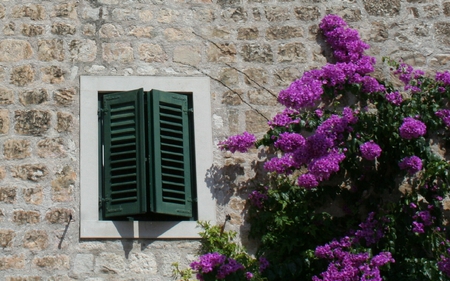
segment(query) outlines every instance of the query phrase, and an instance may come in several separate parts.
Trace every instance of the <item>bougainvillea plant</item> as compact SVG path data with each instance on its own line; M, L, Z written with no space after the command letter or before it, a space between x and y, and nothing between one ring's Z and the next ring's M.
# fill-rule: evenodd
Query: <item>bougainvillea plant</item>
M365 280L450 280L450 243L447 239L450 229L445 213L449 184L449 163L444 152L448 147L450 124L450 72L439 72L433 77L404 63L385 58L386 67L397 77L398 81L373 77L376 59L363 53L370 47L361 40L357 31L350 28L343 19L335 15L328 15L320 22L320 28L326 42L331 48L334 61L326 64L321 68L308 71L279 94L277 101L286 108L270 121L268 131L259 141L248 133L232 137L218 144L221 149L244 154L252 145L267 150L272 157L262 160L270 178L249 194L249 220L251 224L251 236L260 241L257 257L265 256L271 264L261 276L270 280L312 280L316 281ZM193 265L201 278L204 271Z

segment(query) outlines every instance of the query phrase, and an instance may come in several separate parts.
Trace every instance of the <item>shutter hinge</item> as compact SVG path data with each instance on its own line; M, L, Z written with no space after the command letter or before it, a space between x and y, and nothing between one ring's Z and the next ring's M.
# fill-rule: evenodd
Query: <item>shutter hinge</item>
M189 113L187 114L192 113L194 112L193 109L193 108L190 108L186 110L183 110L184 113Z

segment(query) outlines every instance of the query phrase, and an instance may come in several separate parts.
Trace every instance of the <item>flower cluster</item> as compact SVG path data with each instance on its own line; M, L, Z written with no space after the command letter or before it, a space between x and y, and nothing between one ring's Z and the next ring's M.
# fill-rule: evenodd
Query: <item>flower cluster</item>
M435 113L443 122L449 129L450 127L450 110L448 109L443 109L439 110Z
M437 263L439 270L443 272L448 277L450 277L450 258L441 257L442 260ZM446 251L450 252L449 250Z
M379 268L388 263L395 262L390 252L382 252L377 255L370 258L369 253L354 253L350 252L352 240L348 237L344 237L339 241L334 240L330 243L323 246L318 246L315 251L315 255L319 258L327 259L331 261L326 271L321 273L319 278L317 275L312 278L313 281L352 281L369 280L380 281L382 280Z
M420 211L416 213L413 217L414 221L412 223L413 226L412 231L419 234L425 233L424 227L426 226L430 226L432 225L435 218L431 216L431 214L429 210L423 210L425 211Z
M386 100L392 104L398 106L403 102L403 98L401 94L397 91L389 93L387 93L385 95Z
M380 224L378 220L375 219L375 212L370 212L365 222L363 222L359 225L360 229L355 232L355 238L354 243L361 243L361 240L364 239L366 243L367 247L373 244L376 244L380 239L384 237L384 233Z
M296 110L291 110L293 109L286 108L283 112L276 114L272 120L268 122L268 124L271 128L276 127L287 127L292 124L296 124L300 122L300 120L291 116L293 116L298 113Z
M401 160L399 164L400 169L405 170L410 174L414 174L421 170L423 165L422 162L422 161L419 157L415 156L410 156L412 157L406 157Z
M213 276L217 279L225 279L227 276L240 270L244 270L244 266L235 260L219 253L215 252L205 254L199 257L199 261L195 261L190 264L190 267L197 272L196 278L200 280L205 280L204 275ZM245 273L246 278L249 274Z
M393 74L398 75L400 80L405 84L404 89L407 90L411 90L412 93L421 91L419 90L421 89L417 86L421 84L419 78L423 77L425 73L423 72L425 71L415 69L411 66L403 62L399 64L397 70L393 72L395 73Z
M256 208L261 209L263 208L264 201L268 199L267 193L268 187L265 187L265 192L261 192L257 190L252 191L249 195L248 198L250 201Z
M219 148L222 150L228 150L232 152L233 153L237 151L244 153L245 152L254 145L256 141L256 137L254 135L247 132L242 133L244 134L232 136L225 140L218 143Z
M366 159L371 161L376 159L376 158L380 156L382 151L378 144L377 144L372 141L360 145L361 156Z
M444 72L437 72L435 77L436 81L440 81L441 82L445 85L443 86L449 86L450 84L450 72L446 71Z
M422 122L411 117L406 117L408 118L404 118L403 122L399 129L400 136L403 138L408 140L417 138L426 134L426 125Z

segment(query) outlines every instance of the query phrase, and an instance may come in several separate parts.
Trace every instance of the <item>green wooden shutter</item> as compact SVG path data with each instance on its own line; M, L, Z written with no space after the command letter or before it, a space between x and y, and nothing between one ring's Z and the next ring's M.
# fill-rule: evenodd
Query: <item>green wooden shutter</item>
M188 105L188 97L185 95L152 90L149 94L149 103L151 106L151 116L147 119L152 120L149 130L152 134L150 141L150 148L152 156L152 167L150 172L152 183L151 210L156 213L158 213L188 217L193 217L192 198L192 183L194 170L191 166L193 144L191 142L190 133L190 117Z
M141 214L147 212L145 165L145 125L143 121L144 113L144 102L143 89L133 91L110 94L103 95L103 148L104 152L103 163L103 170L104 174L103 184L104 190L102 202L105 207L104 212L104 218Z

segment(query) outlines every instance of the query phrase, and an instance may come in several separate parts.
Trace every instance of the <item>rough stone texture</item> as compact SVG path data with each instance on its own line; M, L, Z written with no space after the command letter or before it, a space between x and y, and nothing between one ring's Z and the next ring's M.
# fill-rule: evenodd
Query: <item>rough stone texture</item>
M42 20L46 18L47 16L45 8L41 5L33 4L23 5L17 5L12 8L12 17L15 18L29 17L31 20Z
M48 99L48 91L44 88L40 88L36 89L23 91L19 93L19 99L20 103L24 105L41 104L47 101Z
M4 105L13 104L14 102L14 91L10 89L4 88L0 88L0 105Z
M73 122L73 116L69 113L57 112L57 125L56 130L59 132L69 132L71 129Z
M295 7L294 10L295 15L299 20L306 21L316 21L320 19L321 14L319 8L316 6L306 6L304 7Z
M50 112L46 111L36 110L31 110L27 111L15 111L15 130L18 134L27 135L34 135L39 136L45 133L49 128L50 124L51 116Z
M56 224L66 224L68 223L73 212L72 210L64 208L56 208L46 213L45 218L49 223Z
M157 44L152 44L144 43L139 46L139 55L140 59L148 63L155 62L162 62L166 60L167 60L167 56L161 46Z
M48 235L46 231L44 230L30 230L25 233L23 241L23 247L32 250L36 250L36 251L40 250L44 250L48 245Z
M5 158L10 160L11 159L21 159L29 157L31 155L30 146L30 142L27 140L17 140L11 139L13 140L8 140L4 142L3 149L3 153Z
M26 86L33 82L35 78L35 72L34 68L30 65L22 65L24 66L19 66L14 68L12 71L10 79L11 84L13 84L17 86Z
M103 52L103 59L107 62L112 62L129 63L133 61L134 60L133 49L130 43L108 43L107 44L103 44L102 48Z
M57 270L69 269L70 258L66 255L58 255L54 256L51 256L37 257L33 259L33 265L38 266L36 267L45 268L46 270L59 269Z
M208 61L213 62L234 62L236 58L236 52L237 54L236 48L234 44L222 44L218 45L214 44L210 44L207 52L208 60Z
M37 152L39 156L39 157L46 158L58 158L65 157L66 155L66 151L64 147L64 140L61 138L50 138L48 139L44 139L38 142L37 145Z
M69 45L69 49L72 60L76 61L87 62L91 62L95 60L97 53L97 46L95 40L86 39L84 40L75 40L71 41Z
M242 90L236 90L234 91L228 91L224 93L223 94L222 99L222 103L227 105L231 105L235 106L236 105L240 105L242 102L242 97L243 93Z
M22 27L21 33L25 36L33 37L34 36L42 35L44 32L44 27L39 25L35 25L23 24Z
M13 213L13 222L14 222L20 225L27 224L38 224L40 221L40 213L37 211L35 211L15 210Z
M14 231L10 229L0 229L0 247L4 248L11 247L12 247L13 240L15 236L16 235Z
M42 203L43 199L43 191L42 187L38 187L40 186L32 188L27 188L23 189L23 197L26 203L35 205L39 205Z
M175 48L173 58L174 61L177 62L184 64L191 65L195 66L199 64L201 60L201 56L200 49L198 46L180 46Z
M25 265L25 257L22 253L21 255L15 255L1 256L0 259L0 270L17 269L23 269Z
M53 23L51 27L51 33L55 34L56 35L73 35L76 33L76 29L75 25L59 22L55 23Z
M401 1L399 0L363 0L364 6L369 15L376 16L381 16L390 17L399 15L400 10L401 6Z
M307 56L306 49L304 45L300 43L287 43L289 44L284 44L280 45L278 50L277 57L277 61L280 62L302 62L302 63L307 61Z
M238 34L237 39L242 40L253 40L257 39L259 35L259 31L258 28L254 27L252 28L239 28L238 30Z
M16 199L17 188L13 187L0 187L0 202L7 203L11 203L9 204L15 203Z
M55 91L55 92L53 97L57 104L63 106L69 106L73 104L76 93L75 94L75 89L62 89Z
M301 27L291 26L283 26L279 27L278 26L274 27L269 27L266 31L266 38L269 40L279 40L303 37L303 30Z
M63 40L53 39L49 40L43 40L39 41L38 46L38 59L44 61L53 61L51 60L63 61L64 59L64 45Z
M40 181L45 178L48 174L48 170L46 166L43 164L25 164L27 165L16 166L11 168L11 172L13 177L22 179L23 180L28 180L33 181L35 182Z
M74 186L77 176L70 166L65 166L62 171L56 174L56 179L51 182L52 194L52 200L58 202L66 202L71 200L73 195Z
M242 54L241 54L244 60L245 61L250 62L265 63L269 63L273 61L273 54L271 46L268 44L245 44L242 48Z

